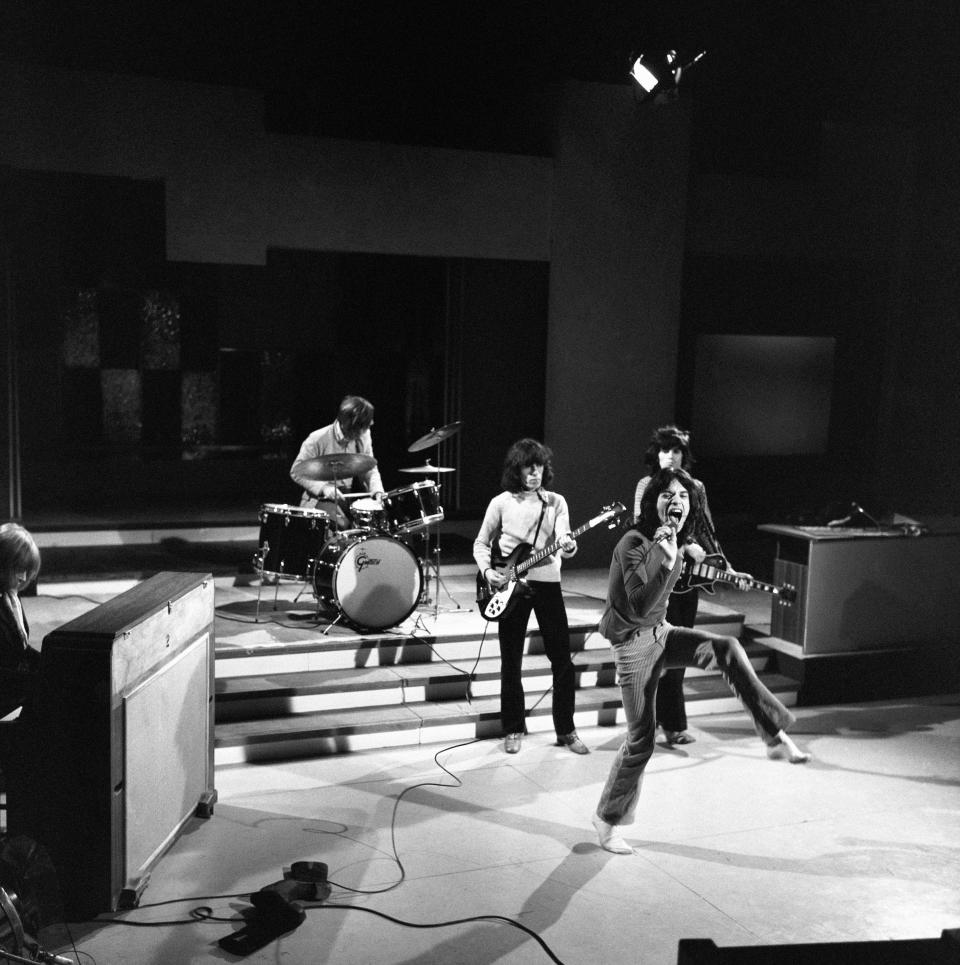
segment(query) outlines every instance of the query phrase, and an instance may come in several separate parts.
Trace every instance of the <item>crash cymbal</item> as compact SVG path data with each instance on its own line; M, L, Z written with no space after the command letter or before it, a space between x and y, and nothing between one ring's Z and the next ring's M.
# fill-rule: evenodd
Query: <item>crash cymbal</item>
M331 453L305 461L297 468L308 479L315 481L325 481L345 479L367 472L377 465L377 460L371 455L360 453Z
M452 436L458 432L462 426L462 421L457 421L437 429L433 429L408 447L408 452L416 452L430 447Z
M443 473L455 471L452 467L445 467L433 466L428 462L424 465L415 467L401 468L398 472L409 473Z

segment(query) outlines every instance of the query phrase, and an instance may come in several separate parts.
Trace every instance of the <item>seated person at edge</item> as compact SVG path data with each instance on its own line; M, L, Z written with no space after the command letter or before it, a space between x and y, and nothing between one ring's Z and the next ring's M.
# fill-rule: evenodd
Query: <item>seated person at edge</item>
M683 692L685 667L667 669L659 681L656 700L656 722L663 729L668 746L693 743L696 739L686 731L687 721ZM655 429L643 458L650 474L662 468L682 468L689 472L694 459L690 446L690 433L672 424ZM708 554L723 556L708 505L705 486L699 479L692 479L700 509L694 518L691 534L681 547L685 558L693 563L701 563ZM693 627L696 621L699 592L695 584L670 593L665 620L673 626ZM639 481L635 492L634 509L635 522L639 520L642 495L651 477L649 473ZM727 561L726 570L736 573ZM744 582L739 588L747 588Z
M29 679L39 668L39 652L29 645L29 625L18 595L35 580L40 568L40 552L31 534L19 524L10 522L0 526L0 632L0 718L5 717L22 706L32 690Z
M374 406L362 396L349 395L342 399L335 422L311 433L304 441L290 471L292 480L303 489L300 505L307 508L316 508L325 512L336 522L338 530L348 528L352 525L341 494L353 490L354 478L330 481L312 479L303 473L303 464L318 457L338 453L358 453L373 456L371 429L374 415ZM358 478L367 493L382 499L384 492L379 469L375 466Z
M785 732L796 718L759 680L738 639L694 628L672 627L665 619L667 601L682 568L681 546L688 537L697 511L697 489L692 478L683 469L661 469L652 477L643 494L639 521L622 536L614 550L609 573L607 602L598 628L613 648L628 732L616 755L592 819L602 849L619 854L634 853L621 835L620 826L633 823L645 769L654 751L656 727L655 704L658 681L665 668L683 666L707 667L714 659L728 685L750 715L770 757L800 764L808 760Z
M501 482L503 491L488 504L472 553L481 573L495 592L508 581L491 563L494 543L501 558L506 557L522 542L538 550L558 540L562 551L549 556L526 572L531 575L524 580L530 592L514 591L514 607L498 624L501 665L501 718L507 754L518 753L524 732L526 715L521 666L530 611L535 612L553 675L552 714L558 744L578 754L590 753L574 729L575 673L570 654L569 626L561 589L561 559L573 556L578 546L572 538L567 503L562 495L546 490L553 478L551 450L534 439L523 438L513 444L506 455Z

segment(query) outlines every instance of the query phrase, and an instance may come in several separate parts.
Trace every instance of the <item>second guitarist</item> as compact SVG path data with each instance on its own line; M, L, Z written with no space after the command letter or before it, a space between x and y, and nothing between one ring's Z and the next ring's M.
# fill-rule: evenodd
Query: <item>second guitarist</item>
M518 753L525 730L526 711L522 679L522 661L530 613L536 614L553 677L552 714L558 744L578 754L590 753L574 729L575 675L571 658L569 626L561 589L561 559L573 556L578 546L572 538L567 503L563 496L547 489L553 478L552 451L537 440L526 437L515 442L506 453L501 481L503 491L490 501L472 550L478 568L494 591L506 583L494 560L506 557L523 542L537 550L559 540L562 552L550 556L528 571L526 590L507 615L497 623L501 658L501 720L507 753Z
M651 476L661 469L683 469L689 472L694 461L689 433L673 424L654 429L643 459L649 473L636 484L634 518L639 519L642 496ZM667 745L689 744L696 740L687 730L687 719L683 689L685 667L666 669L657 689L656 708L657 723L663 729ZM699 564L709 555L723 555L708 506L705 486L699 479L693 479L699 509L693 522L691 535L684 543L682 549L689 562ZM670 625L691 628L695 626L698 607L698 589L694 583L686 584L682 577L668 603L666 618ZM726 562L727 571L735 573L730 565Z

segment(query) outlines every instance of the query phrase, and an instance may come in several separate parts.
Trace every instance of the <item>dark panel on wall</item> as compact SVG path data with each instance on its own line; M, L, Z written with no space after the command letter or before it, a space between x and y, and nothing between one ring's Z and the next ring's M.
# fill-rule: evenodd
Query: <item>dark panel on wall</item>
M103 419L101 389L101 378L99 370L86 368L70 368L63 372L62 391L64 403L62 428L63 438L70 440L73 446L86 446L100 444L103 432Z
M271 250L268 261L275 298L287 337L277 340L277 348L291 354L287 363L293 373L292 400L293 445L296 449L308 433L332 421L343 395L359 393L375 405L374 449L387 488L406 486L422 477L399 474L400 469L423 462L407 452L408 445L443 419L445 264L443 259L373 254Z
M25 510L64 502L51 481L53 454L74 458L73 505L105 506L119 515L148 493L159 502L216 500L220 506L225 485L237 506L297 499L286 471L304 437L333 418L345 394L365 394L376 406L375 449L387 489L405 487L426 477L400 471L432 459L455 465L460 472L443 477L443 504L450 515L479 511L498 486L500 460L509 442L522 435L543 436L548 271L546 264L335 252L270 250L266 267L164 262L162 185L119 179L30 174L19 186L12 260L21 351ZM432 429L459 418L465 422L462 438L439 449L410 453L409 445Z
M138 367L140 359L142 298L135 289L104 289L97 292L97 312L99 323L100 360L102 367L110 369L132 369Z
M543 440L549 275L547 263L468 260L458 264L453 274L452 303L459 310L461 417L464 422L462 445L461 504L465 510L482 511L488 502L500 489L500 471L507 448L519 437L530 436ZM557 453L557 486L562 489L563 453Z
M33 464L30 455L47 456L52 433L57 436L72 405L58 393L60 352L65 334L65 318L81 291L90 292L96 316L104 315L96 363L104 368L136 366L139 347L139 319L135 292L157 284L164 257L164 195L162 183L129 179L17 170L10 173L9 206L5 212L13 285L14 322L20 347L22 436L24 448L24 479L29 480ZM70 446L70 434L65 432L61 443Z
M724 417L724 398L711 399L710 420L699 419L694 407L695 351L698 335L753 335L834 339L833 378L830 387L830 415L827 451L820 455L764 457L748 457L719 453L699 461L697 469L709 486L713 511L754 514L761 523L807 514L845 494L870 502L878 430L877 421L883 353L881 328L884 264L868 262L767 261L756 258L689 255L685 261L676 413L679 421L692 429L694 452L698 449L697 425ZM755 498L759 479L764 479L762 498ZM701 452L712 446L701 444Z
M167 447L172 450L173 455L178 458L181 438L181 383L180 372L176 370L147 371L142 374L142 410L143 416L142 443L147 446Z
M260 353L255 351L232 349L221 349L219 367L219 436L221 444L229 446L246 446L259 444L259 419L261 376Z

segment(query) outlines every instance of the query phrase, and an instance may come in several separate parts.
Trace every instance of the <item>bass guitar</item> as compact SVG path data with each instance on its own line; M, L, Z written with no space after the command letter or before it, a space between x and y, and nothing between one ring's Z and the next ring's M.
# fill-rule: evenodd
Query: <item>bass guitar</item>
M727 570L727 562L722 555L709 555L700 563L685 561L680 579L674 588L674 592L683 593L695 587L702 587L711 593L714 582L723 582L737 585L745 581L747 589L755 589L778 596L785 602L794 602L796 598L796 588L788 584L777 585L764 582L747 575L742 575Z
M561 541L556 540L534 553L531 544L523 542L517 545L507 558L501 557L494 545L491 563L492 567L505 576L508 582L497 591L493 591L482 573L477 573L477 602L481 613L486 620L494 622L501 620L511 612L516 602L518 589L525 586L521 578L530 569L560 549ZM606 523L612 528L626 509L622 503L616 502L603 507L602 512L569 534L574 540L596 526Z

